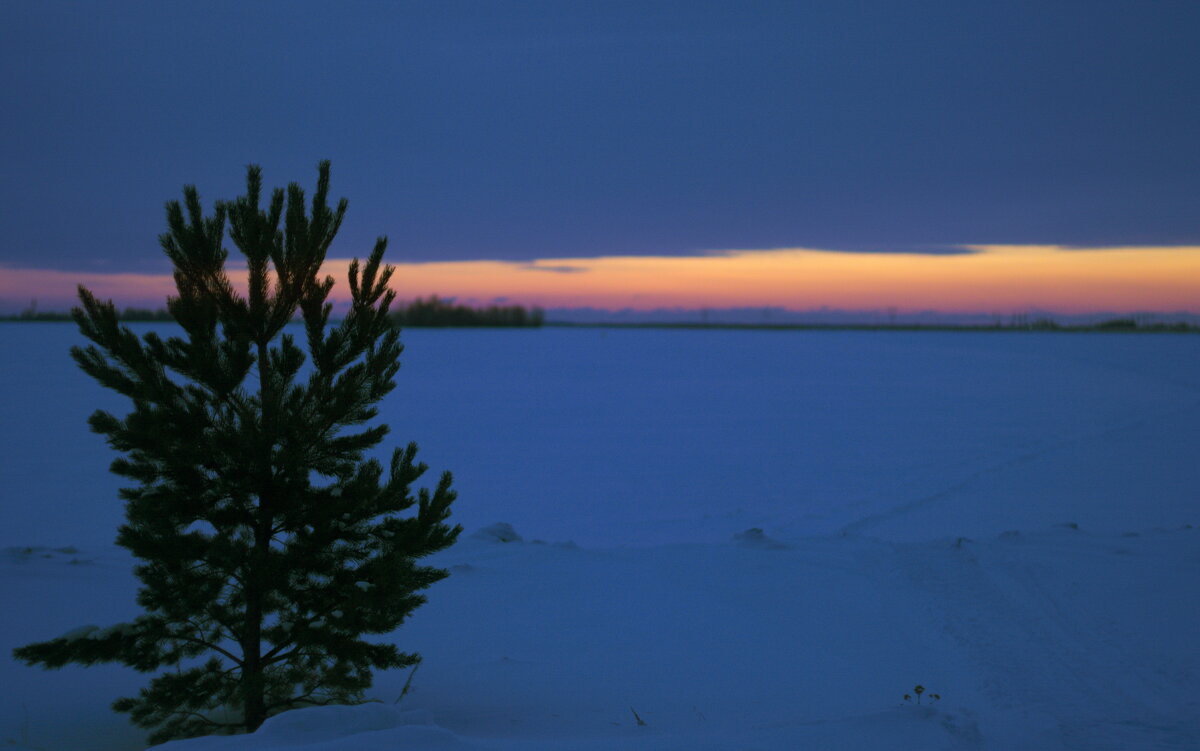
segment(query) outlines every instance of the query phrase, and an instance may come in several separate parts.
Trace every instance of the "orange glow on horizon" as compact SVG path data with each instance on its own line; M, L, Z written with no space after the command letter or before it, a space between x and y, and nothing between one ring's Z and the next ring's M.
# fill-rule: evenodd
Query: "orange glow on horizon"
M1200 311L1200 246L1065 249L1059 246L963 246L972 252L953 255L854 253L812 249L738 250L687 257L641 256L541 259L532 262L484 261L397 263L392 285L401 300L437 294L471 304L488 304L500 297L512 303L545 307L588 307L614 309L776 307L798 310L826 308L865 310L893 307L900 311L935 310L948 313L1020 312L1034 308L1065 313L1101 311ZM15 307L37 297L43 309L59 309L73 304L75 285L84 284L101 298L115 299L120 306L159 307L174 287L170 275L110 274L0 268L0 301ZM339 281L333 293L335 301L345 301L347 259L330 259L323 270Z
M687 257L624 256L583 259L543 259L527 264L488 261L400 265L395 286L403 299L436 293L484 303L501 294L517 302L548 307L590 307L616 309L764 307L774 306L803 311L823 307L856 310L894 307L902 311L933 310L958 313L1020 312L1034 308L1070 313L1110 310L1200 311L1200 247L1136 247L1070 250L1055 246L969 246L970 253L951 255L853 253L807 249L751 250Z

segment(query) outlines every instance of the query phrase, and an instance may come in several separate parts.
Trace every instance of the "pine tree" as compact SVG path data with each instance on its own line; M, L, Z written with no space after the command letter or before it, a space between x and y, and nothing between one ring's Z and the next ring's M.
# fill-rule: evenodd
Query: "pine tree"
M402 348L388 316L392 267L381 265L387 238L380 238L365 264L350 264L351 308L341 323L330 324L332 278L317 275L346 210L344 198L333 211L327 204L330 163L322 161L310 213L299 185L273 191L268 208L260 208L261 172L255 165L247 170L247 194L204 215L195 186L184 187L184 204L167 203L168 230L159 240L173 264L177 293L167 304L184 337L139 336L118 324L116 309L81 287L74 318L91 345L71 349L73 358L89 376L132 400L132 411L123 420L99 410L88 421L121 455L110 468L135 484L121 490L127 516L116 541L138 557L139 604L146 612L132 622L101 629L89 628L13 650L18 660L54 669L70 663L120 662L144 672L160 671L136 697L118 699L113 705L143 727L155 728L151 742L218 732L253 731L269 716L293 707L359 701L371 681L372 670L413 666L420 657L362 637L391 632L425 599L418 592L447 575L444 570L416 565L416 560L452 544L461 530L446 523L454 496L448 471L433 489L409 490L427 467L416 462L416 444L392 452L389 468L363 455L387 435L387 425L366 426L377 414L376 404L392 390ZM247 294L236 291L225 270L227 221L230 239L247 260ZM308 357L287 327L299 310Z

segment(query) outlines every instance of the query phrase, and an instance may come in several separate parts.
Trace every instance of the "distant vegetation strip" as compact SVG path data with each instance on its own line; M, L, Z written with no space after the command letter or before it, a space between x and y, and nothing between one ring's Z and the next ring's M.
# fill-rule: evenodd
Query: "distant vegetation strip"
M0 316L0 321L57 322L73 321L72 313L64 312L38 311L34 305L16 315ZM119 320L133 322L145 321L150 322L174 322L173 318L166 309L155 310L139 308L127 308L118 313Z
M1167 333L1200 333L1200 326L1184 323L1140 323L1132 319L1119 318L1091 324L1067 325L1047 320L1024 324L912 324L794 323L725 323L703 322L546 322L545 326L588 328L623 328L761 330L908 331L939 331L1018 332L1023 331L1058 332Z
M474 308L435 296L426 299L418 298L390 313L392 321L401 327L536 327L543 326L589 328L723 329L730 330L851 330L874 331L1017 331L1147 333L1200 333L1200 326L1183 322L1164 323L1125 318L1115 318L1091 324L1061 324L1049 319L989 324L872 323L868 324L838 323L754 323L690 322L580 322L546 321L544 311L539 308L525 308L518 305ZM15 315L0 315L0 322L64 322L73 320L71 313L40 311L33 306ZM117 314L120 320L128 322L174 322L166 309L127 308Z
M539 308L527 308L518 305L504 306L495 305L479 308L456 304L451 300L439 298L435 295L426 299L418 298L393 310L389 316L395 324L405 327L539 327L544 323L544 312ZM35 304L16 315L0 316L2 321L60 322L73 320L71 313L38 311ZM118 314L119 320L133 322L173 322L173 317L164 309L154 310L138 308L127 308Z
M397 325L404 327L536 327L544 324L544 311L536 307L529 309L519 305L503 306L495 305L479 308L456 304L451 300L441 299L435 295L426 299L418 298L407 304L400 306L389 315Z

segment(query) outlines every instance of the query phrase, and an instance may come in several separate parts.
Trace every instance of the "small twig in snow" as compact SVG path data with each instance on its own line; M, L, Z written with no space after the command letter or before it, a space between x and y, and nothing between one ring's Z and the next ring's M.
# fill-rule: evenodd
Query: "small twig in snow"
M394 704L398 704L401 699L409 692L413 679L418 668L421 662L417 662L410 673L404 685L400 694L395 701Z

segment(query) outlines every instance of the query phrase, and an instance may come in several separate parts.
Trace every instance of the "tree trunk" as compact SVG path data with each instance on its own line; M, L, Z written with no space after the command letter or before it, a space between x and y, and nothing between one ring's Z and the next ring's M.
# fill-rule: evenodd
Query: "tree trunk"
M244 722L247 732L254 732L266 718L265 685L263 670L261 640L264 592L263 587L264 571L270 544L270 526L260 523L255 531L255 543L246 577L245 595L246 601L245 618L241 642L243 662L241 676L244 698ZM260 497L260 505L265 502Z
M245 577L245 618L241 644L243 660L241 675L243 694L243 721L247 732L253 732L266 720L265 690L262 660L261 635L263 616L263 577L270 546L271 512L269 505L271 476L271 446L269 438L263 447L258 470L260 485L254 533L255 542ZM268 413L268 343L260 340L257 344L257 363L259 374L259 393L263 436L271 436L270 417Z
M246 615L242 646L243 656L243 664L241 670L241 679L244 696L243 713L246 732L254 732L265 719L265 702L261 658L261 594L248 588L246 594Z

